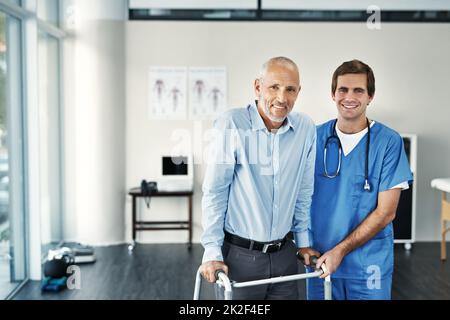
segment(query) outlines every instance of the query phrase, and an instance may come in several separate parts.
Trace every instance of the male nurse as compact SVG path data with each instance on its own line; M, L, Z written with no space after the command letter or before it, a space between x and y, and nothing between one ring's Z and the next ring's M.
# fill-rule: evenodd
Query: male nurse
M323 278L331 274L333 299L344 300L385 300L391 298L391 290L393 267L393 229L392 222L395 217L401 191L409 188L413 178L404 149L402 138L398 133L379 122L368 118L366 111L375 94L375 79L372 69L366 64L358 60L346 61L335 70L332 80L332 96L337 108L337 117L317 127L317 135L314 192L311 208L311 225L313 248L322 253L315 266L325 265L328 271L322 275L322 279L316 278L307 280L307 297L312 300L323 299Z

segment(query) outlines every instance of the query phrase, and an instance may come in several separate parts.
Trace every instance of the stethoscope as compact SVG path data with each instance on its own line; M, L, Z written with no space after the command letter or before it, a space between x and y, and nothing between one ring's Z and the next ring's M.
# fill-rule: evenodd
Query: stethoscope
M339 138L336 133L336 129L337 119L336 119L333 125L331 135L327 138L324 149L324 176L330 178L334 178L338 176L340 171L341 166L342 152L342 146ZM329 174L327 170L327 148L329 143L332 139L337 140L339 156L338 163L337 171L333 174ZM369 151L370 139L370 130L371 132L369 120L366 117L368 131L367 136L366 146L365 163L365 177L364 190L370 192L371 188L369 183L368 174Z

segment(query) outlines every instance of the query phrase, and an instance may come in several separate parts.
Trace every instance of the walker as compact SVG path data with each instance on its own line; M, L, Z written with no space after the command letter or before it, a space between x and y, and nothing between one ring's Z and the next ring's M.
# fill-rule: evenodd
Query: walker
M275 277L266 279L241 282L237 282L230 280L223 270L217 270L215 274L216 282L220 287L224 287L224 294L225 300L232 300L233 292L233 288L238 288L283 282L301 280L311 278L319 277L327 271L325 264L321 264L321 269L316 269L314 272L302 274L298 274L286 276ZM332 300L332 295L331 276L329 275L325 278L324 285L324 300ZM197 272L196 277L193 300L199 300L201 284L203 278L200 272L200 267ZM315 265L317 261L317 257L311 256L311 262Z

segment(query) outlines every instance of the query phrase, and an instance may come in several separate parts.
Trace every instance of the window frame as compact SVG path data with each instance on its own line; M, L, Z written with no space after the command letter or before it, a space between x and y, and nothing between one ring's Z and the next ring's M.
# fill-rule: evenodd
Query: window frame
M64 151L62 142L64 138L63 134L64 130L62 121L64 108L63 103L62 81L63 77L62 64L63 58L62 41L68 34L56 25L38 18L37 13L37 0L22 0L20 4L15 4L4 0L0 0L0 11L5 14L18 19L20 24L21 48L21 55L19 59L22 67L21 74L21 126L23 145L22 143L23 175L23 200L25 239L25 279L5 299L12 299L29 279L36 280L41 280L41 265L42 259L40 229L40 177L39 173L40 167L39 150L40 146L39 135L38 74L38 31L42 32L57 39L58 43L59 71L58 69L59 82L57 90L59 107L59 129L60 133L59 149L61 196L61 206L64 207L64 174L63 159ZM64 215L61 210L61 229ZM61 17L60 7L57 11Z
M219 8L215 9L210 6L206 6L202 8L199 6L181 6L177 5L170 9L166 4L163 8L157 4L153 7L149 7L132 5L133 0L128 0L128 20L158 20L181 21L253 21L258 22L263 21L284 22L366 22L373 12L368 13L367 9L363 9L362 5L359 6L348 4L337 11L336 5L326 7L327 0L322 0L318 6L315 1L309 4L307 3L302 6L291 4L287 1L280 2L276 0L278 4L277 7L270 3L265 6L264 0L257 0L257 8L253 9L249 8L245 9L241 8ZM444 5L435 5L427 8L426 6L417 2L415 7L401 6L397 8L392 5L387 5L387 9L380 11L381 20L388 23L393 22L438 23L446 23L450 22L450 4Z

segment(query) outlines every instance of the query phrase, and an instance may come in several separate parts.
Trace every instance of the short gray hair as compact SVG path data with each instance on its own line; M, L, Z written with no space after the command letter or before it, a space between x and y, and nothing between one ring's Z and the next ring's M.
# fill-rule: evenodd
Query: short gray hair
M260 71L259 78L262 79L264 78L266 74L269 67L273 65L280 65L296 71L299 72L299 69L297 65L294 61L289 58L282 56L278 56L280 57L274 57L265 62L262 66Z

